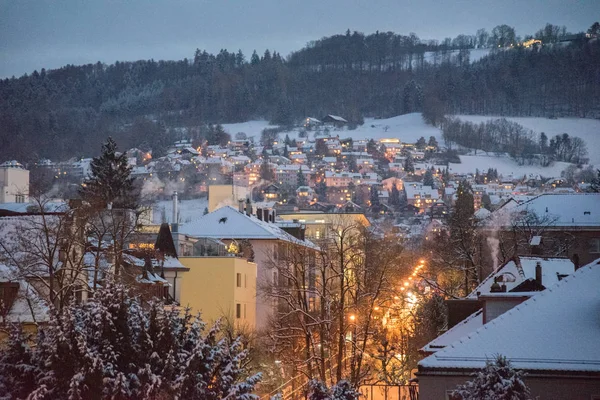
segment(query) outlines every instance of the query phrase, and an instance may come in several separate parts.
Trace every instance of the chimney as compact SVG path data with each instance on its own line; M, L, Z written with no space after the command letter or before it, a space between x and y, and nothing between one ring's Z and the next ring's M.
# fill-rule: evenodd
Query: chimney
M173 209L171 229L172 232L178 232L178 219L179 215L178 204L178 194L175 190L172 197L173 201Z
M542 268L541 263L539 260L536 264L535 271L535 278L536 282L540 285L542 285Z
M496 277L494 277L494 282L491 286L490 288L490 292L495 293L502 292L502 288L501 287L498 283L498 278Z
M256 213L257 218L262 221L263 219L263 209L261 208L257 208Z
M244 201L243 199L239 199L238 202L238 211L243 214L244 212Z
M247 198L246 201L246 214L247 216L251 216L252 214L252 206L251 202L249 198Z
M272 215L272 222L274 223L276 219L276 211L274 208L271 213Z

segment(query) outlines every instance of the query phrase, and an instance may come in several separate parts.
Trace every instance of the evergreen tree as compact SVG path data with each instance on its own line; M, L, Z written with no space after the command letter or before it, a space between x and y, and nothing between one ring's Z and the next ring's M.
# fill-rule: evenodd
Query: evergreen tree
M379 193L378 188L374 185L370 187L370 199L371 207L375 207L375 208L379 207L380 203L379 197Z
M464 400L494 399L501 400L527 400L531 397L529 389L523 380L524 375L522 371L515 370L505 356L497 355L494 361L487 360L483 370L474 374L472 380L460 385L454 390L453 395Z
M260 168L260 178L266 181L272 181L274 178L274 174L270 164L267 156L263 155L263 161Z
M404 165L404 171L408 173L414 173L414 163L412 157L409 155L406 159Z
M420 150L424 149L427 145L427 143L424 137L420 137L416 143L416 148Z
M437 149L438 148L438 144L437 140L434 136L430 136L428 143L428 146L433 147Z
M425 173L424 176L423 181L423 185L428 186L433 186L434 183L432 171L428 169Z
M391 205L395 206L397 209L400 205L400 193L395 183L394 185L393 183L389 200Z
M297 175L297 185L298 187L307 185L306 178L303 172L302 173L302 168L299 168Z
M464 277L465 281L464 285L465 295L468 295L473 285L478 282L477 275L477 262L476 255L478 254L476 222L474 215L475 211L474 206L474 200L472 188L467 182L463 181L459 185L456 191L457 198L448 221L452 249L447 249L456 255L456 259L464 273Z
M133 209L137 207L139 199L139 191L134 184L134 179L131 175L131 166L128 165L128 161L126 155L122 153L117 153L117 146L115 141L110 136L102 147L102 152L100 156L93 159L91 163L91 176L85 179L80 191L82 199L97 207L105 208L110 203L115 208L122 208Z

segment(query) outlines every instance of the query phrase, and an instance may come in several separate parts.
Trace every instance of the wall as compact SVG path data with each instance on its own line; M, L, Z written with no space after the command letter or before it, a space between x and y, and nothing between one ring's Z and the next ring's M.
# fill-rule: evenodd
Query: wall
M190 305L193 313L200 312L204 321L212 322L224 316L235 322L239 327L246 327L253 330L256 326L256 274L257 268L256 264L237 257L180 257L180 262L191 270L184 273L180 283L180 304L185 307ZM236 287L236 273L242 274L242 287ZM241 305L241 318L236 318L236 303ZM245 318L243 312L246 308Z
M23 202L28 202L29 200L28 194L29 190L29 171L21 168L3 167L0 170L0 203L8 203L17 202L17 195L24 195Z
M569 378L554 376L534 376L531 374L524 379L531 392L531 398L542 400L556 400L560 399L577 400L588 400L593 399L592 396L600 396L600 375L593 377L575 377ZM427 376L419 375L419 400L441 400L446 399L446 392L452 390L459 384L463 383L471 378L467 376L445 375L447 376Z

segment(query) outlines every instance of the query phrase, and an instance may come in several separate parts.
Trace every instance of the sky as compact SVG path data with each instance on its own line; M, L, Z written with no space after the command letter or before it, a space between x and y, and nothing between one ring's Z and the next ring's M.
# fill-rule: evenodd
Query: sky
M42 68L51 69L71 64L124 61L144 59L165 60L192 58L196 47L214 53L223 48L233 51L242 50L248 58L255 48L261 55L267 47L284 55L301 48L309 41L350 30L371 33L377 30L406 34L413 32L423 39L441 39L462 34L474 34L479 27L491 30L494 26L505 23L516 28L518 35L532 34L548 22L566 26L570 32L584 31L596 20L600 19L600 0L344 0L56 0L0 0L0 77L19 76Z

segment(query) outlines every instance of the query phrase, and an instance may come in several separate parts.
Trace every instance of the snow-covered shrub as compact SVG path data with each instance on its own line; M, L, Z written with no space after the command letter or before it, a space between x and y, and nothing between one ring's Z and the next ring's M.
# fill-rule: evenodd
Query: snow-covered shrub
M350 383L344 380L340 381L329 390L323 382L316 380L312 380L309 385L309 400L358 400L359 394L350 384Z
M221 335L218 323L208 329L203 322L186 311L174 310L166 311L161 303L145 305L136 297L131 297L125 287L118 285L110 285L95 292L93 299L83 305L72 304L54 317L49 325L38 332L35 346L29 346L25 336L16 329L0 355L0 398L71 399L158 399L249 400L258 398L252 392L260 378L259 374L248 377L244 366L247 355L239 338L229 339L229 335Z
M473 380L469 381L462 385L457 386L453 393L453 398L465 400L522 400L530 398L529 388L525 384L523 380L523 372L514 369L511 365L510 361L501 355L497 355L493 361L487 360L484 369L473 374Z

